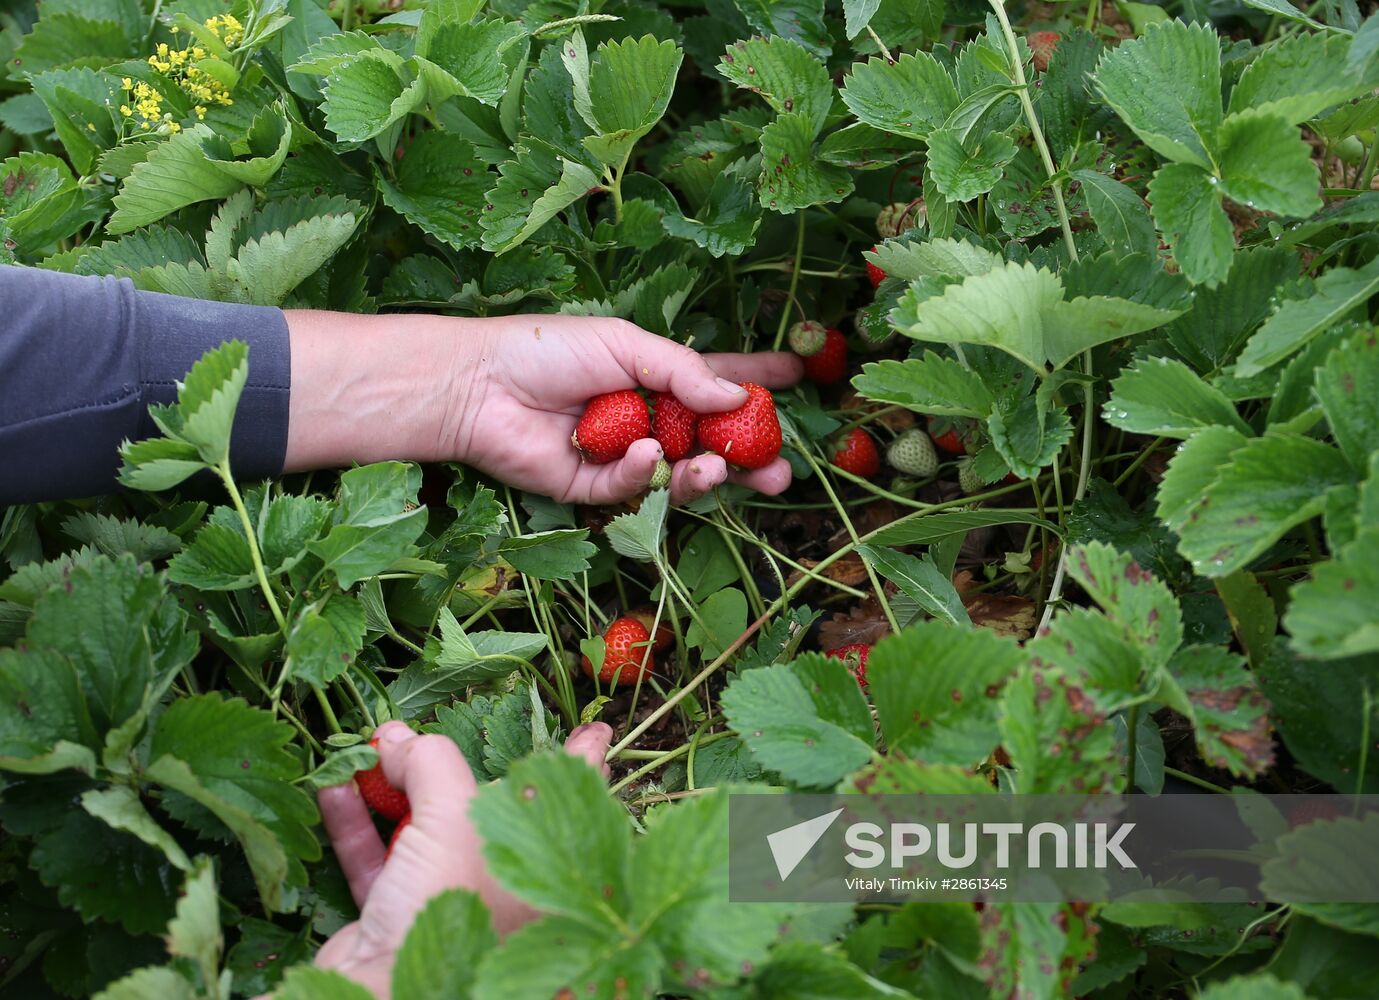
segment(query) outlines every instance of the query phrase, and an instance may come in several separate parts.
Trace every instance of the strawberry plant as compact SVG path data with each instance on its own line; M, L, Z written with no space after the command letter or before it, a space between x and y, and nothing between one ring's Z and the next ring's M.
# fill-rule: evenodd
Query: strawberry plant
M472 814L494 879L543 915L501 941L479 897L453 889L422 910L393 970L393 995L471 997L1342 997L1370 995L1377 907L1285 898L1287 850L1257 904L746 904L727 901L727 787L993 794L1379 791L1373 752L1379 682L1379 191L1379 21L1348 0L1296 8L1281 0L1043 5L965 0L550 0L17 0L0 13L0 263L127 279L146 291L272 306L484 317L546 312L625 322L708 351L795 349L813 356L814 378L715 415L630 391L592 402L572 445L605 462L654 431L669 458L708 448L744 470L785 457L797 481L776 499L730 484L677 510L664 488L617 508L581 508L511 488L463 466L384 462L257 483L236 480L229 435L250 359L237 341L206 354L153 419L161 436L125 445L118 494L0 510L0 988L18 997L360 998L370 993L309 959L355 912L312 794L362 774L394 818L411 816L378 770L369 734L388 719L454 740L482 787ZM610 791L584 762L552 752L579 722L597 718L615 727ZM1372 821L1329 815L1297 826L1287 843L1335 847L1374 833ZM839 440L866 451L864 463L837 460Z

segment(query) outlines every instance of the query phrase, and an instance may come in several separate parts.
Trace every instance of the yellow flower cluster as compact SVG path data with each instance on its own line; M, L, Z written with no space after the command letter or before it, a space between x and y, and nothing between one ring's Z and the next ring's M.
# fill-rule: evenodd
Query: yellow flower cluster
M206 58L208 53L204 47L189 42L178 49L160 42L155 52L146 59L150 67L167 78L196 102L193 111L199 121L204 119L210 104L227 106L233 104L229 90L220 80L201 69L196 63ZM174 135L182 129L170 113L163 110L164 97L150 84L125 78L122 82L126 95L125 103L120 106L120 115L134 122L136 131L145 132L155 130ZM229 14L211 17L204 26L231 48L243 39L243 27L235 17Z
M205 26L218 36L228 47L233 47L243 39L244 32L241 22L232 15L226 14L206 20Z

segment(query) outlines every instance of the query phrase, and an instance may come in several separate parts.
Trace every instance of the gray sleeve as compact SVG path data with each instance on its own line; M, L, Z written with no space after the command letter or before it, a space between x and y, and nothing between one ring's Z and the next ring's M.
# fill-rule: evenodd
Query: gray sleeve
M287 449L290 354L286 320L280 309L198 301L136 290L127 279L78 276L14 266L0 266L0 505L93 495L115 490L119 443L157 435L147 405L176 401L176 385L203 353L232 338L249 344L249 377L236 415L231 444L232 463L238 477L257 478L279 475Z

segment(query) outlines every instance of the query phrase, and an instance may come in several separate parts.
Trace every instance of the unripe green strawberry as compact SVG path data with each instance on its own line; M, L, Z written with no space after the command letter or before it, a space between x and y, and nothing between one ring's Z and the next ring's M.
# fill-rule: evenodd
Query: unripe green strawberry
M959 460L958 467L959 485L964 493L973 494L983 491L986 485L983 479L976 471L974 462L970 457Z
M926 432L917 429L904 432L891 443L886 452L887 461L896 470L910 476L918 478L927 478L933 476L938 466L938 456L931 440Z
M826 327L822 323L811 320L803 320L792 325L788 333L788 342L792 351L802 357L810 357L817 354L824 349L826 341Z
M388 782L380 762L368 769L357 772L354 777L355 782L365 803L378 814L392 821L398 821L410 813L410 806L406 794L395 788ZM379 739L375 737L369 741L370 746L377 748Z
M649 488L653 490L666 488L670 484L672 476L672 466L664 459L658 460L649 483Z
M599 464L611 462L623 457L632 443L640 439L649 437L651 432L650 414L645 400L634 390L621 390L596 396L589 401L572 437L572 443L586 461Z
M895 202L887 205L876 216L876 228L879 236L885 239L893 238L917 226L925 217L925 207L921 198L911 202Z
M726 413L716 413L701 417L698 432L699 443L707 450L719 454L729 463L743 469L760 469L771 463L779 454L782 444L782 435L773 397L768 389L756 384L745 382L741 386L749 393L747 402L737 409Z

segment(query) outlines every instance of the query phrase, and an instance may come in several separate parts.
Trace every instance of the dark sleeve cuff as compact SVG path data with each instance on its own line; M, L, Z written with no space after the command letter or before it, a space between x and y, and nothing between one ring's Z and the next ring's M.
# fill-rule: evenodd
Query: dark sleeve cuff
M277 308L211 302L135 290L129 286L131 325L136 334L142 394L145 404L175 402L177 385L204 353L231 339L248 344L249 375L237 409L231 440L231 461L236 478L257 479L279 476L285 462L288 429L291 363L287 324L283 312ZM155 437L159 432L145 409L141 420L139 437Z

